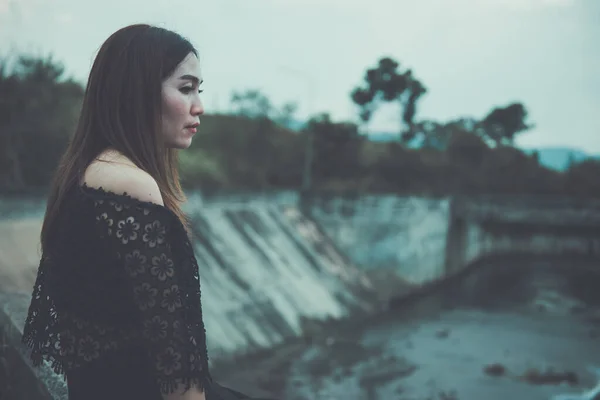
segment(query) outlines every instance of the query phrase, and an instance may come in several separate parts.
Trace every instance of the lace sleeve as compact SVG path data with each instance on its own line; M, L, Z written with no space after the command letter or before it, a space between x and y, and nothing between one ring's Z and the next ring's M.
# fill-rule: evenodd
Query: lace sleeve
M204 381L207 377L205 344L195 330L194 324L187 316L187 299L188 295L185 282L192 277L181 276L185 273L175 262L171 249L171 243L174 238L173 231L177 222L176 217L163 207L152 203L131 203L112 200L97 200L95 205L97 226L108 251L114 254L123 271L123 275L127 281L137 314L133 319L138 326L158 383L162 393L172 393L183 383L187 389L193 384L201 388L205 386Z

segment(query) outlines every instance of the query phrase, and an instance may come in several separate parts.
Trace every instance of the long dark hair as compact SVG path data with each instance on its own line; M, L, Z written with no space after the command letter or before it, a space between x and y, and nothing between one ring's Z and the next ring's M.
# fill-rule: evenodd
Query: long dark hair
M112 34L102 45L95 59L89 77L77 128L58 166L51 186L41 233L42 252L47 252L51 234L66 193L75 185L79 184L87 167L101 152L110 147L127 157L139 168L150 174L157 182L166 207L175 213L187 229L188 221L180 206L186 199L180 184L177 153L177 149L169 149L164 146L161 133L162 99L162 83L190 53L199 55L193 45L177 33L161 28L144 24L126 26Z

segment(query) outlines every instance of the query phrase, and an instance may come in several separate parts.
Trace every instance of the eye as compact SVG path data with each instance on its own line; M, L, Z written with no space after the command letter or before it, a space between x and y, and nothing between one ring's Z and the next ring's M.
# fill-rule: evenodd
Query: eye
M184 94L188 94L191 93L194 89L194 87L183 87L179 90ZM198 89L198 93L203 93L203 91L202 89Z

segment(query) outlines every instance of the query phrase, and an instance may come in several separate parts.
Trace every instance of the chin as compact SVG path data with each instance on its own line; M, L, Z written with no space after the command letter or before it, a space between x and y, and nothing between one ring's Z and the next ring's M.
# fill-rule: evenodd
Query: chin
M190 138L179 139L178 141L169 143L167 147L173 149L177 149L182 150L186 149L190 147L192 143L192 139Z

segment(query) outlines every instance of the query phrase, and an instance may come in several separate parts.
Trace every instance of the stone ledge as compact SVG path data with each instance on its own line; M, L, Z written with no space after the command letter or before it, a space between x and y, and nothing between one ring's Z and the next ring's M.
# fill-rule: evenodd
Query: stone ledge
M31 400L68 400L68 394L66 382L47 365L34 368L29 358L29 348L20 342L31 297L27 294L19 293L0 293L0 333L6 337L6 344L8 348L15 349L14 356L9 358L9 365L15 375L20 378L8 383L14 386L12 391L19 394L21 398Z

